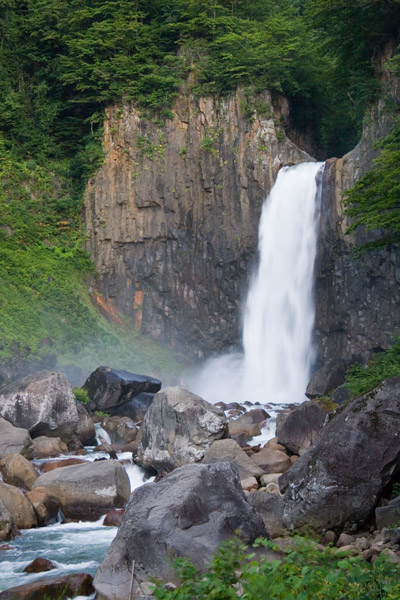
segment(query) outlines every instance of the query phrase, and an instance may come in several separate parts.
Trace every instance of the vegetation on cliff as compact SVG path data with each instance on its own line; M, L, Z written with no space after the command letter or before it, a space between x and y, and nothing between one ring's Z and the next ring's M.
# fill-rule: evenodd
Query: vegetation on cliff
M173 100L184 83L195 95L225 95L241 84L248 95L266 88L286 94L291 104L292 125L303 130L312 128L324 155L341 154L357 142L366 106L380 93L375 58L387 40L395 35L399 22L399 0L347 2L343 0L256 0L250 3L239 0L10 0L0 2L0 135L0 176L3 188L0 197L0 275L3 283L0 295L0 358L44 356L49 353L83 349L89 341L97 348L100 340L120 340L125 335L99 315L90 300L85 276L92 269L83 248L82 195L88 177L100 166L102 158L100 139L104 108L109 102L133 101L151 118L167 119ZM391 175L386 157L392 142L387 139L379 166Z

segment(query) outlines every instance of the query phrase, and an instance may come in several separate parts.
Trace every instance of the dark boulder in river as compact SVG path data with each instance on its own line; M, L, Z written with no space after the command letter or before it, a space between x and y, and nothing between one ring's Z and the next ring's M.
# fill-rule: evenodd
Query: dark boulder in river
M107 411L112 408L119 406L127 402L140 393L144 392L157 393L161 388L161 381L152 377L148 376L134 374L124 370L118 370L105 366L100 366L88 378L83 387L87 390L90 401L87 407L93 411Z
M116 460L105 460L97 462L88 462L84 464L60 468L41 475L34 484L33 489L43 487L53 494L59 503L65 517L70 519L95 520L112 509L123 507L130 497L130 486L129 479L124 468Z
M79 420L74 393L69 383L64 375L47 371L41 371L25 377L19 381L8 384L0 389L0 415L9 421L16 427L27 429L32 437L42 436L59 437L64 441L68 441L74 432Z
M137 591L137 585L154 577L167 582L176 580L170 561L176 556L187 557L200 569L205 568L222 542L240 532L243 541L250 543L258 537L267 535L263 521L246 500L240 485L239 475L235 466L229 462L210 465L186 465L176 470L156 483L149 483L135 490L131 496L122 523L106 557L100 566L94 581L98 600L119 600L129 598L132 565L135 560L135 577L134 598Z
M317 530L328 529L340 529L355 530L365 524L371 515L384 488L399 471L400 467L400 377L387 379L373 390L349 403L345 408L333 416L311 448L301 456L289 470L279 478L280 489L285 492L284 498L283 521L285 526L297 528L307 525Z

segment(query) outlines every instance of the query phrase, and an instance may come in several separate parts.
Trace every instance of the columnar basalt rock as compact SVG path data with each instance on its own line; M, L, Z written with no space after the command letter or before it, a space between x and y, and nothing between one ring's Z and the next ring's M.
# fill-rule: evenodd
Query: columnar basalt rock
M272 98L268 91L256 103L264 106L263 116L257 113L250 119L245 114L246 96L239 90L227 99L195 98L182 92L173 108L172 118L163 125L143 117L130 105L107 109L104 139L105 163L89 184L86 196L86 225L89 249L98 273L99 304L116 319L115 308L132 317L143 332L159 340L168 342L193 356L210 350L219 351L238 338L239 305L250 261L256 248L258 223L262 203L272 186L281 165L313 160L298 148L284 135L282 124L288 116L288 102L282 97Z
M374 149L374 143L388 134L392 128L393 120L382 101L371 109L360 143L350 152L340 159L332 158L326 162L322 190L320 232L315 270L316 278L315 292L316 300L316 315L315 334L317 349L317 369L331 359L342 361L366 360L375 352L386 349L400 328L400 254L395 247L386 250L374 251L359 258L354 255L354 248L374 238L360 229L356 233L345 234L350 222L344 212L343 198L345 192L373 166L373 160L378 154L378 150ZM391 77L385 83L396 103L400 102L400 79Z

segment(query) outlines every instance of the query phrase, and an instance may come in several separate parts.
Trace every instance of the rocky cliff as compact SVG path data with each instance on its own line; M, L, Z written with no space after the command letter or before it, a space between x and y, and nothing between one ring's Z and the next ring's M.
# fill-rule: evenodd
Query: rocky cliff
M373 161L377 154L373 147L375 142L389 133L393 122L393 113L388 111L385 102L381 100L368 114L360 143L341 159L332 158L326 162L322 193L320 233L316 266L316 319L315 334L318 351L317 368L330 358L365 361L374 353L386 348L400 331L400 251L394 247L385 251L375 251L355 258L354 248L374 238L360 229L356 234L346 234L349 223L344 211L343 194L366 172L371 169ZM386 77L384 83L392 105L400 102L400 85L397 79ZM388 58L382 55L382 62ZM388 47L388 53L394 50ZM385 78L383 66L381 70Z
M105 163L89 185L86 197L86 224L89 249L99 275L97 285L104 306L132 317L143 332L192 356L202 357L204 353L219 352L237 341L239 332L240 303L256 248L258 224L261 206L272 185L281 166L313 159L292 143L284 133L284 123L288 116L288 103L283 97L271 97L270 92L249 100L240 90L227 99L195 98L186 94L181 95L173 108L171 119L164 124L144 118L131 106L109 108L107 112L104 139Z

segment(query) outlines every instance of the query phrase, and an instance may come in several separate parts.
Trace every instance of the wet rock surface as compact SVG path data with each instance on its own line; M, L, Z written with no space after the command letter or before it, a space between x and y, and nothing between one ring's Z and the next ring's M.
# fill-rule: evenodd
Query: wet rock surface
M130 586L132 562L135 561L136 589L137 584L155 577L167 581L175 581L175 576L171 568L170 558L174 556L186 556L201 569L206 567L219 545L239 530L244 541L250 542L259 536L267 536L262 519L246 501L240 485L239 475L235 467L227 462L211 465L186 465L169 474L157 483L150 483L134 491L129 501L123 521L106 557L99 569L94 582L99 600L118 600L128 596Z

